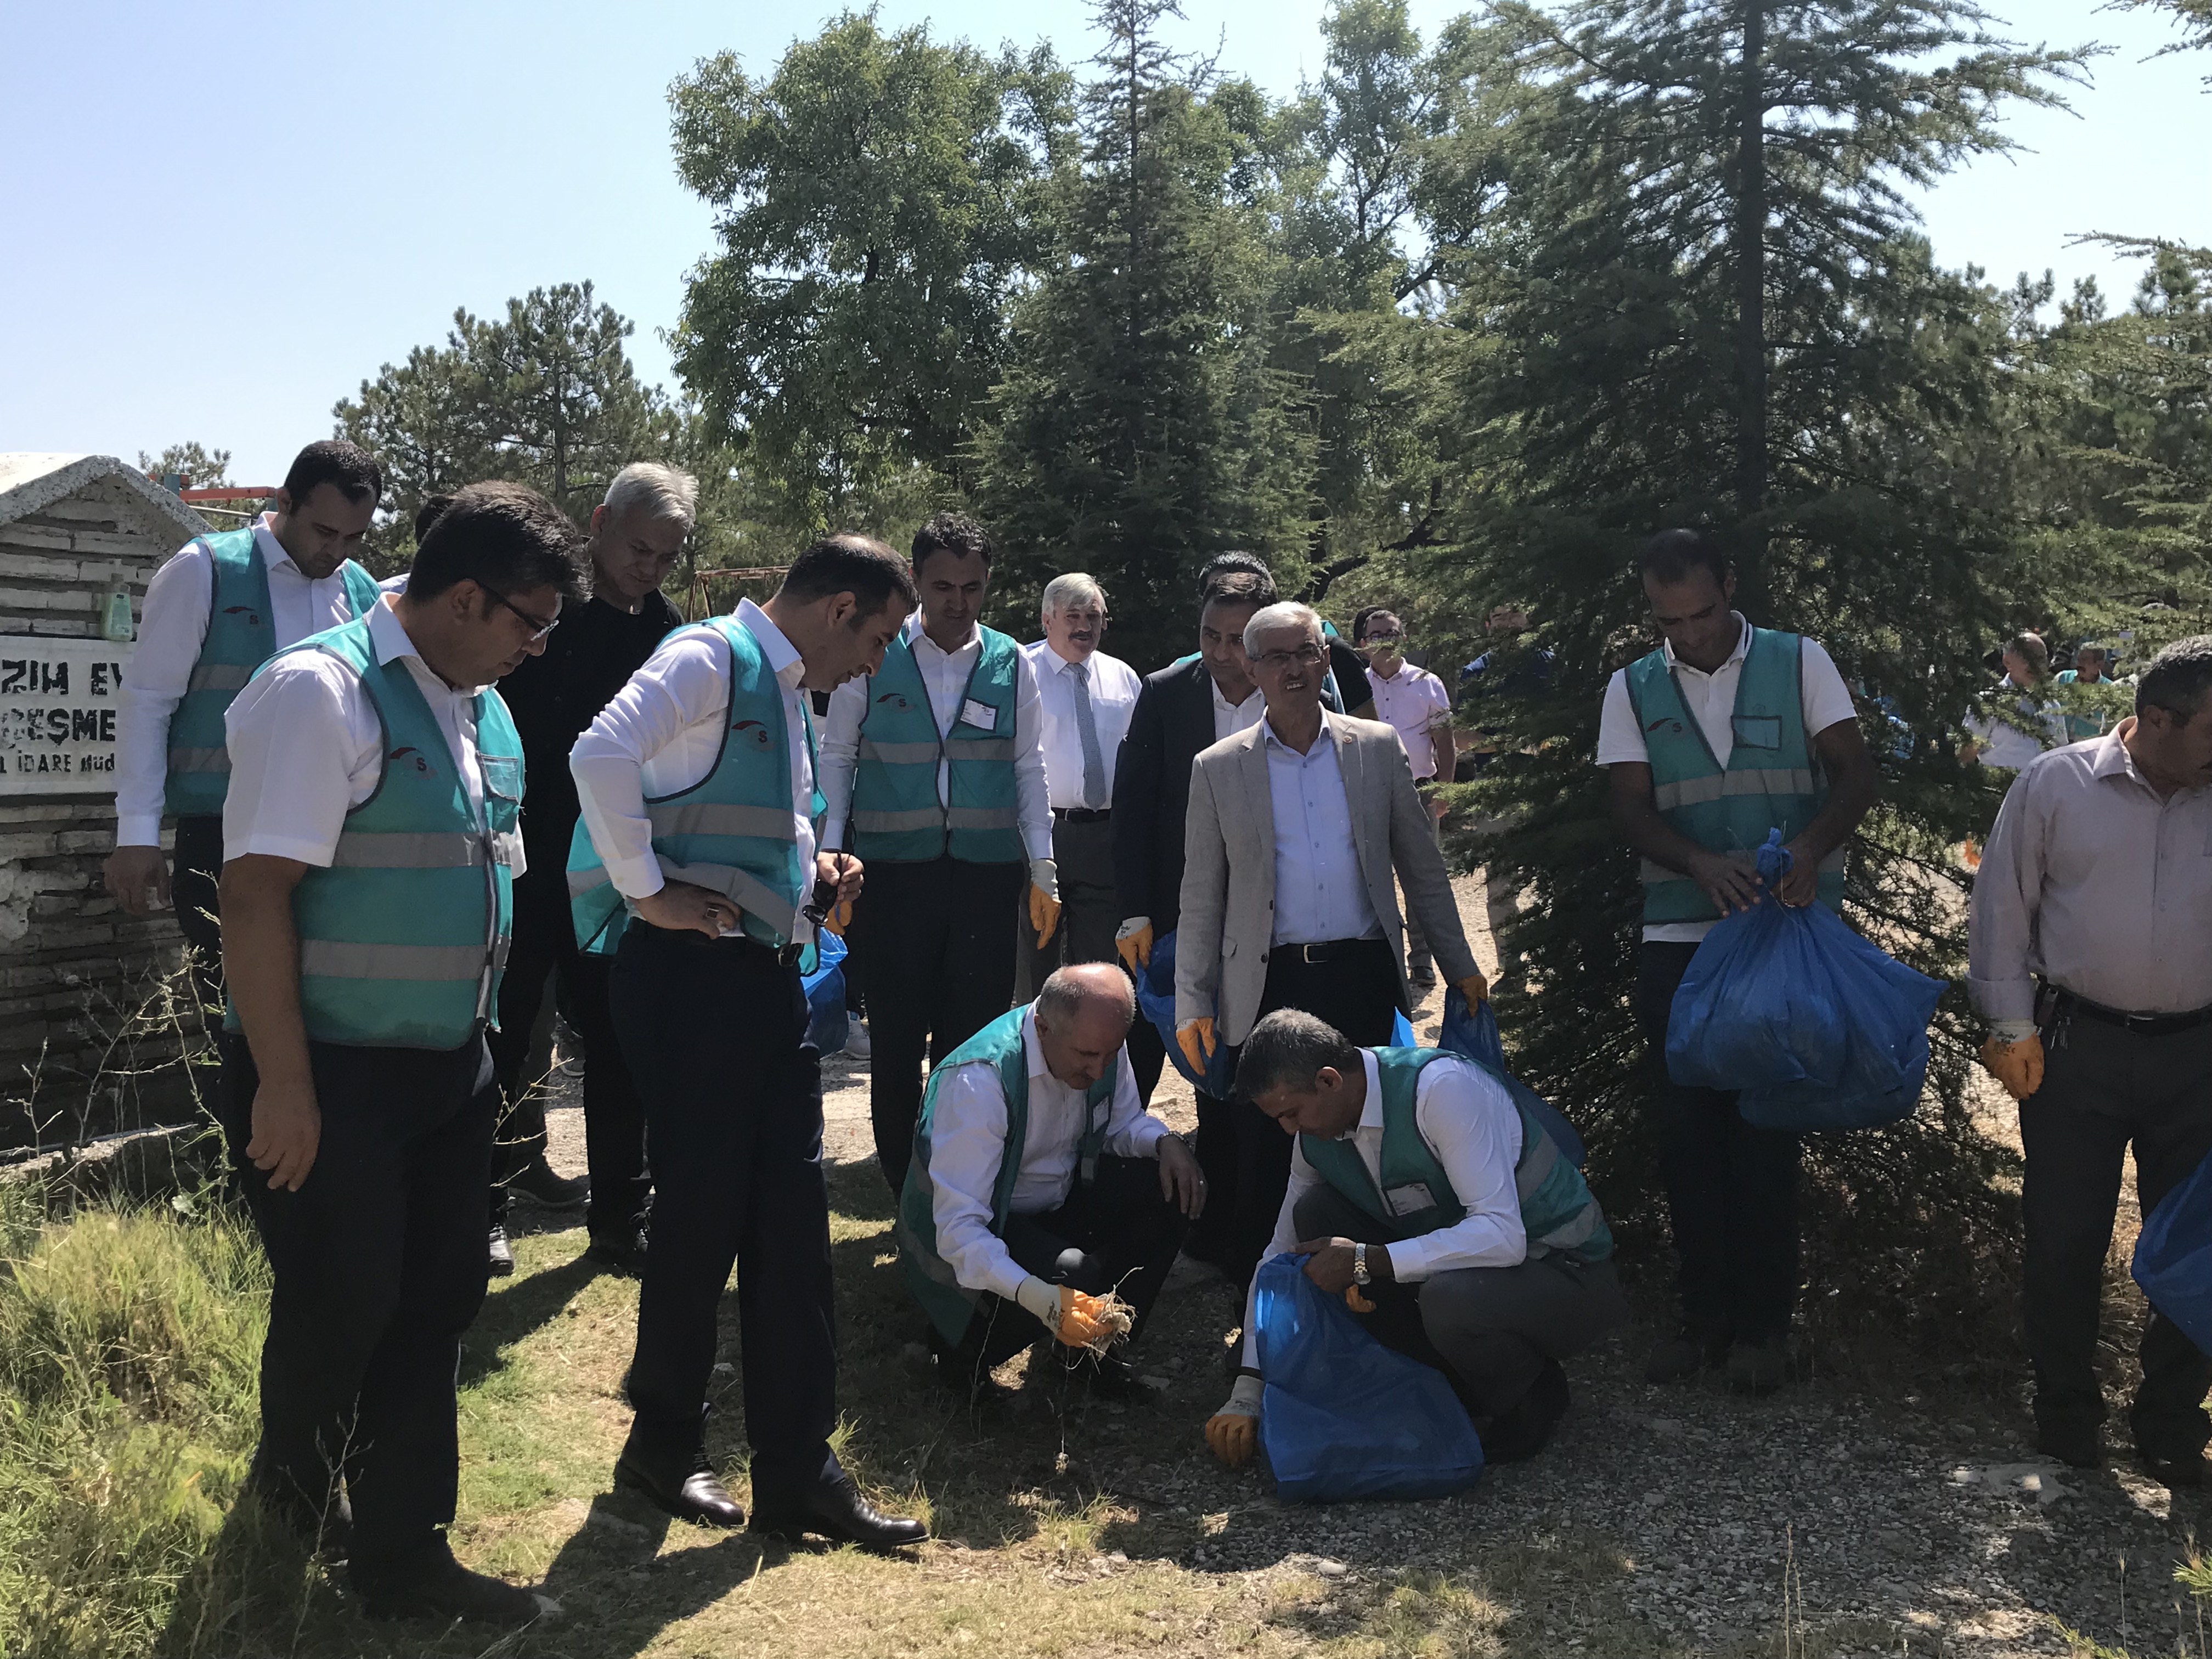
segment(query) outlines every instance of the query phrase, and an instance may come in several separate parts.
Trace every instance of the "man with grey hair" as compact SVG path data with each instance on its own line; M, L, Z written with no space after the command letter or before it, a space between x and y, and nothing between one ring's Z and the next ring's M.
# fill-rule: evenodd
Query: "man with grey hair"
M1968 988L1990 1031L1981 1061L2019 1103L2024 1174L2023 1325L2034 1376L2038 1449L2081 1468L2101 1466L2104 1400L2096 1373L2100 1303L2124 1156L2133 1150L2139 1207L2146 1217L2212 1152L2212 635L2171 644L2140 675L2133 714L2107 733L2048 751L2024 765L2001 807L1973 888ZM2140 1346L2142 1377L2128 1416L2135 1447L2146 1468L2171 1489L2203 1486L2212 1361L2179 1327L2154 1308Z
M1487 986L1468 948L1440 850L1395 728L1323 709L1322 683L1328 661L1317 615L1304 605L1276 603L1255 612L1244 629L1245 655L1266 705L1263 720L1202 750L1193 762L1176 965L1176 1041L1194 1070L1202 1072L1218 1042L1235 1049L1266 1013L1290 1007L1318 1016L1359 1045L1388 1043L1397 1012L1410 1009L1398 885L1444 974L1472 1002L1487 996ZM1246 1099L1233 1105L1237 1147L1237 1216L1228 1271L1242 1280L1257 1263L1281 1203L1291 1162L1285 1137Z
M572 923L565 866L580 808L568 757L575 741L682 619L660 588L693 526L699 486L690 475L657 462L636 462L617 471L588 522L593 596L563 616L540 656L528 659L501 685L521 738L530 788L520 821L528 868L514 886L514 932L500 994L499 1028L489 1036L496 1075L507 1103L495 1146L490 1194L490 1269L496 1275L514 1270L503 1226L510 1194L557 1208L588 1202L589 1255L618 1273L641 1272L647 1193L642 1109L611 1025L606 998L610 957L580 953ZM588 1182L560 1177L545 1163L545 1115L526 1061L552 987L562 1012L585 1048L584 1102Z
M1032 1004L1007 1012L931 1069L900 1201L896 1233L908 1285L929 1316L941 1381L973 1399L998 1400L989 1371L1041 1339L1049 1339L1060 1362L1109 1392L1129 1392L1135 1377L1125 1359L1097 1352L1109 1291L1126 1303L1139 1334L1185 1235L1206 1201L1206 1182L1190 1151L1140 1103L1124 1044L1136 1012L1132 988L1119 966L1091 963L1054 971Z
M1040 740L1045 763L1061 908L1060 927L1040 946L1024 912L1016 918L1018 945L1015 1000L1023 1000L1059 964L1115 960L1115 936L1120 918L1115 886L1111 805L1116 759L1143 683L1129 665L1098 649L1108 623L1107 596L1094 577L1072 571L1054 577L1043 591L1041 611L1044 638L1021 647L1036 674L1042 718Z

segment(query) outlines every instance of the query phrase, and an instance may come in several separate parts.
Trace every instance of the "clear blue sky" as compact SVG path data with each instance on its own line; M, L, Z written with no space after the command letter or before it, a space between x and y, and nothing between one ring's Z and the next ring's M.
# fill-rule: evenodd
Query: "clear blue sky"
M0 101L0 449L134 453L189 438L235 451L234 477L272 483L300 443L329 434L331 404L414 344L440 341L456 305L483 313L535 285L585 278L638 325L635 355L649 380L669 376L659 331L676 319L684 272L710 245L707 210L680 189L670 167L665 88L699 57L730 47L760 73L835 9L659 0L585 5L568 0L386 0L380 4L78 3L12 8L6 28L7 96ZM2094 11L2087 0L1989 0L2019 38L2058 45L2098 38L2116 46L2068 114L2016 115L2014 131L2033 154L1980 163L1942 183L1924 206L1938 258L1982 264L1998 278L2053 267L2063 284L2091 271L2124 295L2134 277L2097 251L2067 247L2070 234L2107 229L2212 244L2212 195L2199 169L2212 119L2205 55L2141 61L2173 35L2157 16ZM1319 0L1188 0L1185 40L1280 94L1317 68ZM1048 36L1071 61L1089 56L1088 12L1077 0L885 0L886 27L927 20L938 34L988 44ZM1464 8L1452 0L1413 0L1425 31Z

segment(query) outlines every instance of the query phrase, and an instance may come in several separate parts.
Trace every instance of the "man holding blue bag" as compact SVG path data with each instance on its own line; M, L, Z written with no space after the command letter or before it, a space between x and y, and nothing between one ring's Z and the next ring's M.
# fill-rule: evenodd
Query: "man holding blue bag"
M2101 1466L2104 1400L2095 1366L2103 1279L2125 1154L2133 1149L2141 1209L2148 1219L2212 1152L2212 635L2169 645L2140 675L2134 713L2108 733L2047 752L2024 767L2002 806L1973 888L1968 988L1991 1030L1982 1062L2018 1102L2025 1156L2023 1326L2034 1373L2038 1449L2079 1468ZM2128 1414L2143 1464L2170 1488L2203 1486L2212 1359L2155 1306L2141 1344L2142 1381ZM2167 1217L2160 1226L2212 1231L2212 1217Z
M1878 773L1860 732L1850 692L1824 648L1808 637L1753 626L1731 608L1735 571L1717 543L1699 532L1677 528L1654 536L1639 552L1638 574L1663 640L1659 648L1613 676L1605 696L1596 761L1610 769L1612 807L1624 839L1642 855L1643 935L1637 986L1638 1012L1657 1073L1654 1105L1678 1261L1682 1328L1650 1355L1645 1373L1652 1382L1679 1381L1724 1363L1731 1387L1761 1394L1779 1387L1789 1374L1788 1336L1798 1286L1798 1137L1745 1122L1734 1091L1674 1084L1664 1061L1675 994L1704 937L1719 919L1763 900L1753 852L1779 826L1792 864L1772 893L1784 905L1841 902L1844 847L1878 796Z

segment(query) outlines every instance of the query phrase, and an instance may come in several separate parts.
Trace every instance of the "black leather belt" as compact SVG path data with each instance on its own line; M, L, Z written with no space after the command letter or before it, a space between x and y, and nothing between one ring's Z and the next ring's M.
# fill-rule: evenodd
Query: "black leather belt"
M1054 820L1077 823L1092 823L1110 819L1110 809L1089 809L1085 808L1063 809L1051 809Z
M2212 1024L2212 1006L2172 1014L2136 1013L2105 1006L2059 987L2051 987L2053 1015L2057 1018L2079 1017L2116 1026L2139 1035L2156 1036L2174 1034Z
M1309 964L1318 964L1358 954L1385 949L1385 942L1378 939L1352 939L1302 944L1286 944L1272 946L1270 953L1286 952L1291 959Z

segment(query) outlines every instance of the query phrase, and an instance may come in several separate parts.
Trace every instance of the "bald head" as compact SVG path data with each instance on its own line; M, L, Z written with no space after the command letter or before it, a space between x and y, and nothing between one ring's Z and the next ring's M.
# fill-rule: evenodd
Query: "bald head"
M1033 1006L1039 1041L1048 1069L1055 1079L1072 1088L1087 1089L1096 1085L1122 1046L1136 1013L1133 986L1119 967L1106 963L1085 963L1059 969L1047 979Z

